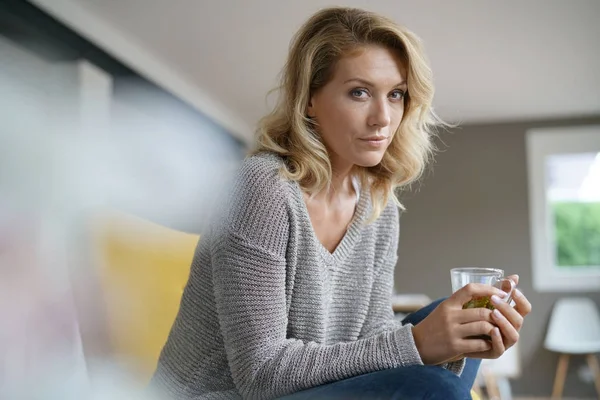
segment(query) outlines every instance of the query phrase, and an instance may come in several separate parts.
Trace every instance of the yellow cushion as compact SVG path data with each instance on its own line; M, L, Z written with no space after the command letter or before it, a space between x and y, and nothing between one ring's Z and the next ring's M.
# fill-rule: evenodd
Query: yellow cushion
M93 228L96 254L99 265L99 274L103 300L106 311L107 328L112 356L119 360L129 363L133 373L143 380L148 380L155 368L158 357L167 337L179 307L180 299L189 274L190 266L199 236L170 229L130 215L111 212L94 218Z

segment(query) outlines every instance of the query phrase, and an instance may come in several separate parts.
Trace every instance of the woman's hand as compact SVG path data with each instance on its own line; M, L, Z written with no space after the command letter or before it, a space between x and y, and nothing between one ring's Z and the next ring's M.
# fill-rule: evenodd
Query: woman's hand
M490 309L484 308L462 309L463 305L474 298L496 295L505 298L506 293L496 287L489 285L472 283L467 285L454 293L453 295L443 302L422 321L413 328L413 334L416 346L424 364L429 365L435 365L461 358L463 354L484 354L488 352L500 350L504 346L500 334L494 337L495 323L492 319ZM473 336L492 335L492 342L484 339L473 338Z
M463 356L474 358L497 358L501 355L508 349L518 342L519 338L519 333L523 325L524 317L531 312L532 306L525 296L516 288L513 293L513 299L515 304L514 308L504 300L497 297L492 297L492 302L495 308L494 312L492 312L492 322L498 327L494 329L492 336L492 349L486 351L467 354ZM518 284L519 279L518 274L507 277Z

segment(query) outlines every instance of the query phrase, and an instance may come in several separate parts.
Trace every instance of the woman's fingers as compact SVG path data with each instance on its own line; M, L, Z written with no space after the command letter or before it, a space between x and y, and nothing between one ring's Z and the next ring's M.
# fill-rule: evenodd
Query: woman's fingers
M442 362L464 356L479 358L496 358L503 354L506 349L515 344L519 337L518 330L523 322L523 314L529 313L531 306L524 296L515 295L515 300L519 308L513 309L505 300L497 302L497 311L500 317L493 317L491 311L486 308L462 309L463 305L473 299L496 295L503 299L507 299L507 293L491 285L479 284L469 284L454 293L451 297L444 301L419 323L412 328L415 343L424 364L437 365Z
M513 291L512 297L515 302L515 308L519 313L523 317L530 313L532 308L531 304L518 288ZM518 286L519 280L519 276L515 274L507 277L510 279Z
M466 357L479 358L483 357L475 357L474 354L486 354L492 350L492 343L488 340L484 339L472 338L470 339L461 339L457 347L458 351Z
M518 331L520 330L523 324L523 317L518 311L505 301L496 296L492 296L492 302L496 310L498 310L505 319ZM493 319L496 320L496 318Z
M473 358L486 359L495 359L500 357L504 353L506 349L503 342L502 336L500 332L499 328L495 327L491 332L491 340L486 342L488 346L488 350L479 351L475 351L468 353L464 354L465 357ZM473 341L481 341L478 339L467 339L466 341L470 340Z
M530 313L532 309L532 305L519 289L515 289L513 293L513 300L515 303L515 309L523 318Z
M461 310L457 312L457 317L456 321L461 324L464 324L477 321L487 321L492 322L491 313L492 311L484 307L479 308L473 308Z
M451 296L447 299L455 308L462 308L463 305L473 299L483 297L491 297L492 295L496 295L502 298L506 298L507 293L498 288L491 285L470 283L457 291Z
M519 340L519 334L518 330L513 325L498 309L493 311L492 315L496 324L500 330L504 339L503 343L507 349L511 347Z
M515 274L513 275L511 275L507 277L507 279L511 279L515 284L516 285L518 285L519 281L519 275Z
M458 291L451 297L453 306L460 304L461 305L476 297L490 296L495 309L493 312L484 308L461 310L456 313L456 321L460 324L456 331L460 338L457 347L466 357L476 358L494 359L499 357L519 340L519 331L522 327L525 316L531 312L531 304L519 289L515 289L511 295L515 303L514 309L506 300L506 294L499 289L484 285L470 284ZM511 280L517 285L519 281L518 275L512 275L507 278ZM489 335L487 340L481 339L482 335Z
M458 336L463 339L477 336L489 336L495 327L492 323L485 321L479 321L475 322L472 322L460 325L457 329Z
M495 328L492 332L491 339L492 337L492 343L491 358L497 358L501 356L506 350L501 333L500 332L499 328Z

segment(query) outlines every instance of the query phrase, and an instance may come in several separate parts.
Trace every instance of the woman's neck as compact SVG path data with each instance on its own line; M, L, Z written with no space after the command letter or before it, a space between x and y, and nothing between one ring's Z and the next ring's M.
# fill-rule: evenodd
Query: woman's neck
M355 196L353 183L352 182L353 165L346 165L342 166L332 162L332 173L330 185L315 195L315 198L325 201L330 204L336 203L349 196Z

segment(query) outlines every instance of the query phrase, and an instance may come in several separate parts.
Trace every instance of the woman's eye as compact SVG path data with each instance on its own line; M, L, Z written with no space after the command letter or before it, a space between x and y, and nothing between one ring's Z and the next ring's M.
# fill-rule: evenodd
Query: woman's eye
M394 90L390 95L391 98L395 100L400 100L404 98L405 94L405 92L401 90Z
M366 94L367 96L367 91L364 89L353 89L350 93L351 97L364 98Z

